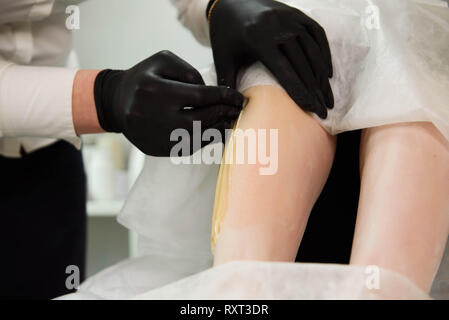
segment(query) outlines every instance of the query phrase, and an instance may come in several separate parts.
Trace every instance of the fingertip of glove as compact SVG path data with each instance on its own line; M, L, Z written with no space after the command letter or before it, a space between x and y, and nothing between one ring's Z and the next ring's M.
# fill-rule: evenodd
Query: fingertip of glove
M327 93L328 107L329 109L333 109L335 104L335 103L332 90L329 90Z
M328 113L326 108L325 107L321 107L317 110L317 114L322 120L323 118L323 120L327 118Z
M244 101L244 97L241 93L234 89L228 86L221 86L222 97L223 97L225 104L228 104L239 108L240 110L243 106Z
M321 90L316 90L316 96L318 97L318 101L320 105L325 109L328 104L325 99L323 93L322 94Z
M324 120L325 119L326 119L328 114L327 109L325 105L323 105L317 101L316 102L308 104L307 105L303 107L303 109L309 112L315 113L318 117Z

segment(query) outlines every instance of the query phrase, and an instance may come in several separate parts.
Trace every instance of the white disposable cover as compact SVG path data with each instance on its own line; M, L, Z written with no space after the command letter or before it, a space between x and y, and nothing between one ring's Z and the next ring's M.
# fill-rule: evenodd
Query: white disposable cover
M349 266L326 264L308 264L268 262L231 262L202 272L163 287L135 297L135 299L160 299L190 300L223 299L227 300L238 299L268 299L272 300L281 299L419 299L429 299L429 296L419 289L408 279L391 271L370 267Z
M430 299L428 295L403 276L394 272L371 266L367 267L330 264L316 264L242 261L228 263L188 276L187 272L178 280L169 276L175 273L183 274L181 270L185 263L180 266L174 261L164 261L163 257L143 257L121 263L104 271L88 280L77 293L65 296L59 299L141 299L158 300L171 299L175 300L240 299L373 299Z
M118 221L127 227L137 232L139 236L139 253L144 254L158 254L176 257L184 257L199 260L211 260L211 256L209 243L211 226L211 214L213 205L218 168L218 164L207 165L203 164L175 164L168 158L147 157L142 171L131 191L126 201L124 208L118 217ZM193 163L195 155L188 158ZM206 151L211 145L197 152Z
M118 219L122 224L138 233L141 257L118 264L93 277L83 284L78 297L129 298L144 293L143 298L357 298L425 298L424 294L400 276L384 271L381 284L382 292L368 291L363 286L364 269L354 267L293 264L257 263L230 264L209 270L153 292L149 291L211 267L210 238L212 213L218 165L175 165L169 159L147 157L143 170L132 190ZM301 9L319 22L326 30L333 54L334 76L331 83L335 97L335 107L325 121L316 118L331 133L392 123L414 121L432 121L448 140L449 138L449 10L445 2L428 0L292 0L283 2ZM239 90L257 85L278 84L271 74L260 64L255 64L239 74ZM206 83L215 84L213 68L203 74Z
M329 133L333 134L358 129L403 122L427 121L432 122L449 141L449 9L446 2L438 0L396 0L392 1L378 0L289 0L284 2L301 10L320 23L326 31L332 54L334 73L331 84L336 104L326 120L315 117ZM276 80L262 64L258 63L240 73L239 91L260 84L277 84Z

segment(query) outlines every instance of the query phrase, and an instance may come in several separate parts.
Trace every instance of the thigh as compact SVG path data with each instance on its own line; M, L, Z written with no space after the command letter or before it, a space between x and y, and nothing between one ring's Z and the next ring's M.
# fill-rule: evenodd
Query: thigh
M449 144L432 124L420 122L390 125L365 130L362 137L361 152L361 192L351 263L358 264L373 264L402 273L423 289L428 291L439 265L444 249L449 230Z
M303 112L288 96L281 88L268 86L253 87L245 92L250 101L240 121L240 129L266 129L268 134L270 129L277 129L278 140L276 172L270 175L261 175L259 168L267 166L260 163L240 165L236 164L230 165L217 190L221 191L216 199L216 209L221 207L224 213L222 221L214 221L215 230L219 230L216 240L215 265L232 260L257 260L294 261L309 213L327 178L332 163L335 147L335 138L331 136L309 115ZM220 227L216 228L218 222Z
M79 266L81 281L84 277L86 230L86 183L82 161L81 153L66 142L59 142L55 144L26 155L22 158L16 159L0 157L0 168L2 179L0 190L0 209L2 220L1 244L2 258L1 274L7 277L2 280L0 296L15 298L35 298L46 299L55 297L69 292L65 285L65 281L68 276L65 272L68 265Z

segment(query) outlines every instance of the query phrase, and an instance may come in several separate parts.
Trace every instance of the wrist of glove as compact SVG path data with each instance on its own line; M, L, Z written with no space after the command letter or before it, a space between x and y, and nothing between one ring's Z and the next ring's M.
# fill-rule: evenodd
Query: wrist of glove
M118 89L123 79L124 71L120 70L115 70L107 69L100 72L95 79L94 88L94 96L98 118L100 125L105 131L110 132L121 133L123 129L116 115L117 111L113 109L115 104L116 98L114 93L118 92Z

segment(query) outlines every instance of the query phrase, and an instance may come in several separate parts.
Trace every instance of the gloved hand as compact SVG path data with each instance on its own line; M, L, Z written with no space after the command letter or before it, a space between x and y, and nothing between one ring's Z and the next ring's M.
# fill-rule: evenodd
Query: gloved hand
M199 72L186 62L169 51L162 51L146 59L127 71L113 70L104 70L97 75L94 87L94 95L98 118L101 126L105 131L122 133L145 154L153 156L169 156L172 148L179 141L170 141L170 135L174 129L182 128L188 131L192 142L193 121L201 121L202 132L210 128L215 128L221 131L231 127L231 122L238 117L243 103L243 96L235 90L225 87L206 86ZM196 151L191 143L190 154ZM210 142L202 142L201 147L206 145Z
M210 0L207 13L210 23L210 36L217 73L219 85L226 85L235 88L236 82L236 76L241 67L260 60L274 75L295 102L305 110L315 113L322 118L327 118L327 108L333 108L334 102L329 80L333 73L330 49L324 29L315 21L297 9L273 0Z

